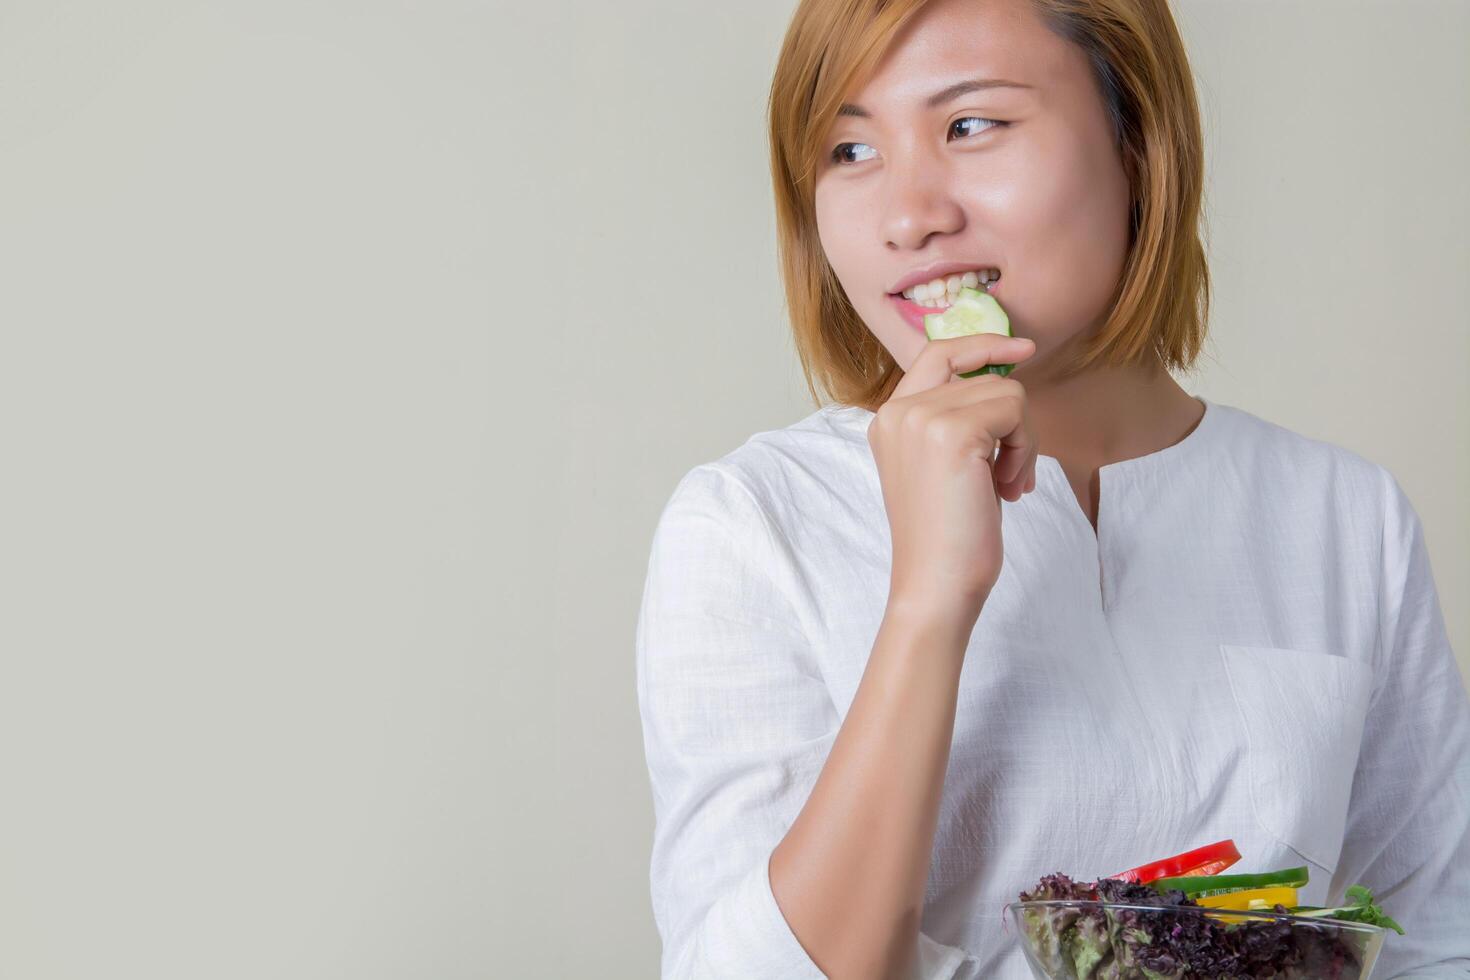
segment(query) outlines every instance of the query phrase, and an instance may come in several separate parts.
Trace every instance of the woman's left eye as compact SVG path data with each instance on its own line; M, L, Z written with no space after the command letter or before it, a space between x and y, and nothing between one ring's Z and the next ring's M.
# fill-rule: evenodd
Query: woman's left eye
M858 152L856 148L862 147L870 152L873 148L867 144L859 143L840 143L828 154L832 162L841 165L850 165L871 157L871 152L867 156L852 158L848 154ZM954 133L955 127L967 123L986 123L986 127L969 127L970 131L959 134L964 137L987 129L1008 125L1004 122L981 117L964 117L951 124L949 132Z
M987 123L986 129L1004 125L1002 122L981 117L965 117L952 123L949 132L954 133L955 127L967 123ZM970 133L963 133L959 135L971 135L975 132L985 131L981 129L972 128Z
M840 143L831 151L830 156L832 162L842 165L847 165L854 162L860 162L860 160L850 160L848 156L848 148L859 147L866 147L871 150L872 148L866 144L858 143Z

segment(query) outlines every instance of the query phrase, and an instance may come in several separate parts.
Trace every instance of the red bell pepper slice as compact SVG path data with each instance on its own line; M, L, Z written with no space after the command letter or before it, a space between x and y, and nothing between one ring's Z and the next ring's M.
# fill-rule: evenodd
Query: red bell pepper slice
M1241 856L1232 839L1226 839L1186 852L1139 866L1108 877L1144 884L1160 878L1217 874L1240 860Z

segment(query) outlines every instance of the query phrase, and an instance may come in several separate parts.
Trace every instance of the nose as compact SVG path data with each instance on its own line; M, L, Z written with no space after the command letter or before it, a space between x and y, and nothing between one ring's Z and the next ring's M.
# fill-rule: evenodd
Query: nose
M937 167L912 165L900 171L892 167L885 210L882 215L882 228L888 248L892 250L916 250L922 247L932 235L958 232L965 226L964 209L950 192L947 176Z

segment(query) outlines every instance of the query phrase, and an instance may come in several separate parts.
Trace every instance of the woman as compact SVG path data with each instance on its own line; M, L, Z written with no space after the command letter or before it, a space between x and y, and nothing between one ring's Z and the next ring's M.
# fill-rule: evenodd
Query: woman
M1203 146L1188 64L1164 0L803 0L782 48L771 97L772 158L788 301L808 382L835 402L685 474L664 510L654 537L637 636L638 690L657 819L651 878L665 977L1029 977L1000 908L1050 871L1091 879L1227 837L1241 849L1240 872L1308 864L1301 904L1325 905L1361 882L1408 931L1388 941L1375 976L1465 977L1470 966L1470 708L1448 641L1417 514L1390 473L1360 456L1187 393L1169 375L1194 363L1202 343L1210 286L1198 234ZM987 335L928 342L921 321L969 272L1004 305L1021 340ZM989 363L1016 364L1010 376L956 377Z

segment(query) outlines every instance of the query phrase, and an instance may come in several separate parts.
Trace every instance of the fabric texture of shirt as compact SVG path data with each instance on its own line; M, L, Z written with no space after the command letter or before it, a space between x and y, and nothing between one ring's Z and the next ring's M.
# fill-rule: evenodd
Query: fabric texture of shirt
M1300 904L1340 904L1347 886L1362 882L1407 932L1388 935L1373 978L1470 978L1470 703L1449 643L1418 515L1390 471L1346 449L1301 435L1234 407L1201 398L1207 411L1183 441L1151 454L1102 466L1095 532L1055 457L1038 456L1036 490L1002 506L1004 565L968 642L920 927L919 980L1030 980L1015 929L1002 907L1052 871L1088 880L1230 837L1243 855L1232 874L1308 865ZM783 917L769 885L768 859L806 801L855 694L886 607L892 543L867 429L872 411L832 404L685 473L661 513L653 539L635 640L637 692L655 813L650 882L665 980L813 980L824 976Z

